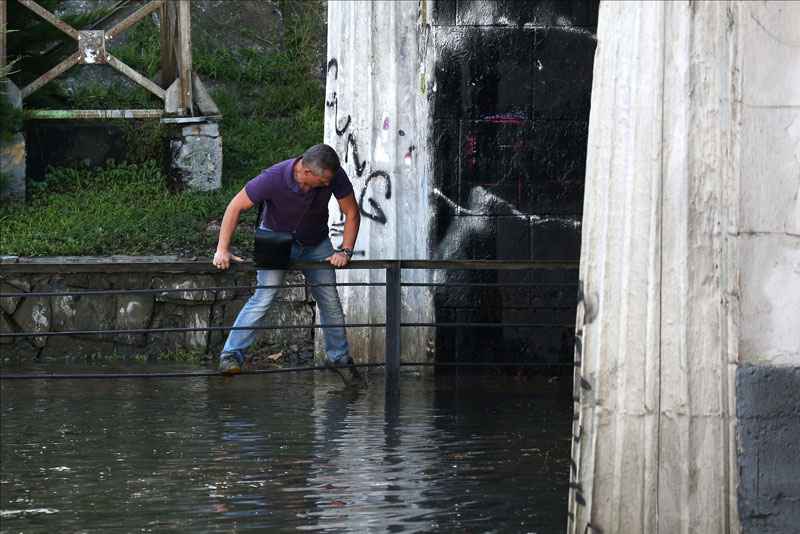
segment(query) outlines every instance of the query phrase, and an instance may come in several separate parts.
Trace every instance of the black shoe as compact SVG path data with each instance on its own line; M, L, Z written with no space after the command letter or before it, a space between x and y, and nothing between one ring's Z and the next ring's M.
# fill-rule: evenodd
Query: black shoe
M237 355L232 353L222 354L220 358L219 368L221 375L227 375L238 374L242 372L242 363Z
M351 357L349 357L345 360L341 360L334 363L326 358L325 365L330 370L340 376L344 382L346 386L367 387L367 380L360 374Z

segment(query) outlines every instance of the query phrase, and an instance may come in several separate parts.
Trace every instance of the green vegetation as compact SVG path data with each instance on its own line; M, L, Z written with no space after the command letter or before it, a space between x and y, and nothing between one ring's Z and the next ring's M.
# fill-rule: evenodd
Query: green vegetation
M213 231L214 221L220 220L230 199L248 180L273 163L298 155L307 147L323 140L324 82L317 76L321 62L317 51L323 31L320 2L279 1L286 29L275 37L276 51L262 52L246 48L228 49L206 31L195 44L193 55L194 69L206 84L224 117L220 124L224 155L223 187L218 192L170 192L159 166L165 130L158 121L126 122L123 126L128 137L133 139L128 162L108 162L105 167L50 168L43 182L28 182L28 199L24 205L0 204L0 254L27 256L49 255L186 254L212 256L218 235ZM70 88L52 83L62 109L160 107L161 103L138 87L94 84ZM149 16L131 29L128 43L109 50L129 65L150 77L161 67L158 28ZM233 247L246 256L251 245L247 232L236 232ZM253 223L256 213L248 213L243 221Z

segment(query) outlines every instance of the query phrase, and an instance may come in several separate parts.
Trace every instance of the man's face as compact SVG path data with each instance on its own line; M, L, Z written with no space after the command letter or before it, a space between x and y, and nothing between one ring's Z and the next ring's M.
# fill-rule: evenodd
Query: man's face
M314 174L309 168L303 166L303 171L304 175L303 180L311 187L317 188L324 187L330 184L334 177L335 173L331 171L327 170L321 175Z

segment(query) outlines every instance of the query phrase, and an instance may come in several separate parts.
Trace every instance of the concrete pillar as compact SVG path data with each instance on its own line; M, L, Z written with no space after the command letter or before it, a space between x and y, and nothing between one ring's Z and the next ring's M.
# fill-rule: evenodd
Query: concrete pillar
M590 117L580 276L582 292L578 315L576 398L569 532L735 532L738 528L735 497L736 475L734 389L737 348L737 239L738 100L740 88L738 35L741 5L718 2L606 2L600 8Z
M431 2L408 1L384 2L355 1L328 3L328 54L325 125L324 141L336 149L353 184L361 215L361 227L355 250L355 259L416 259L428 257L430 220L428 201L431 167L428 101L433 85L429 72L433 54L429 54ZM348 323L384 322L385 288L376 287L340 287ZM356 361L383 361L385 350L383 328L360 328L348 330ZM426 322L432 319L432 303L428 289L406 288L403 292L402 321ZM424 356L427 346L427 329L403 329L402 338L403 353L416 360ZM383 271L342 270L338 274L339 282L384 282ZM341 244L343 217L333 198L329 207L331 236L335 247ZM421 271L402 272L403 281L429 281L428 273Z
M800 4L760 2L605 3L601 4L591 106L580 274L582 290L578 314L577 361L569 532L790 532L798 526L800 454L800 329L796 307L800 299L800 50Z

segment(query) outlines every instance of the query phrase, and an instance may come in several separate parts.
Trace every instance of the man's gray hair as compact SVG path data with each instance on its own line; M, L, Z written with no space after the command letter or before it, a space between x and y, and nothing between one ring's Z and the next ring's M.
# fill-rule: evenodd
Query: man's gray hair
M340 168L340 160L335 150L327 144L318 144L309 148L303 155L303 165L308 168L316 175L322 175L326 171L330 171L335 174Z

